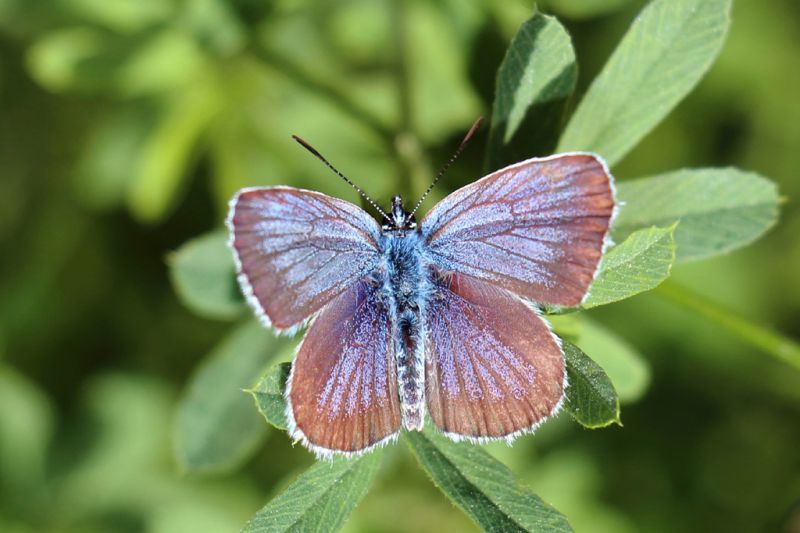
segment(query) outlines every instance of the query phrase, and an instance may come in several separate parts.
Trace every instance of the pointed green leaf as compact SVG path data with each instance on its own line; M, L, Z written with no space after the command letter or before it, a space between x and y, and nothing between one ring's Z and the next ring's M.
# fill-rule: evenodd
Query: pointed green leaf
M210 318L233 318L241 314L245 307L236 280L235 265L230 251L227 246L227 232L223 230L216 230L186 242L175 252L169 255L167 259L170 269L170 275L175 291L186 306L199 315Z
M613 423L621 424L620 419L619 399L611 381L603 369L575 345L567 341L561 340L565 352L569 385L566 391L566 397L565 408L575 420L585 427L593 429L605 427Z
M591 151L601 154L611 166L620 160L645 135L660 122L679 101L694 87L709 68L721 49L728 29L731 0L653 0L638 16L602 71L594 81L569 122L558 147L558 151Z
M678 263L702 259L730 252L754 241L771 227L777 220L779 196L775 184L757 174L730 168L707 168L682 170L619 184L617 198L625 203L614 226L614 238L621 238L641 228L653 225L666 225L681 220L675 232Z
M579 337L575 343L583 352L592 354L592 359L596 362L605 370L618 393L621 403L637 401L645 393L650 382L650 366L646 359L632 346L624 339L602 325L583 316L582 319Z
M266 427L247 396L242 390L251 386L263 372L269 360L277 351L278 341L257 322L251 321L235 329L201 364L192 377L178 404L175 439L175 453L182 468L188 471L224 471L234 468L244 461L260 442L263 437Z
M522 25L512 41L498 71L489 142L488 167L492 170L533 156L549 154L554 147L553 139L557 136L565 103L574 90L577 77L577 68L574 51L569 34L554 17L537 13Z
M405 438L418 460L437 486L458 506L484 530L492 532L527 531L567 532L572 530L566 518L521 484L507 467L495 459L478 446L468 443L456 443L431 429L427 429L422 432L406 432Z
M259 511L243 529L243 533L302 532L325 532L338 530L368 490L379 469L382 450L377 450L355 459L337 458L330 461L319 461L297 478L294 482Z
M252 394L258 409L268 422L279 429L286 430L288 426L286 416L286 401L284 397L284 392L291 368L291 363L281 363L271 368L267 372L254 388L248 391Z
M610 303L624 299L654 288L668 277L675 258L676 247L674 239L675 225L667 228L654 227L637 231L629 236L624 242L608 251L603 258L599 271L591 286L589 296L583 305L584 309Z

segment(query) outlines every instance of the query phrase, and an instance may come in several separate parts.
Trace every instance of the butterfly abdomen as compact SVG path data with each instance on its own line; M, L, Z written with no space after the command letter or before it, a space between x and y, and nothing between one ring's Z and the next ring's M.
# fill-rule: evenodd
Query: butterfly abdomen
M422 330L424 325L421 319L421 311L425 304L427 283L422 266L421 252L422 242L417 232L410 231L405 233L390 232L385 235L384 250L386 276L384 286L385 296L393 310L392 314L394 351L396 360L398 385L404 428L411 430L422 430L424 417L424 356L422 352Z

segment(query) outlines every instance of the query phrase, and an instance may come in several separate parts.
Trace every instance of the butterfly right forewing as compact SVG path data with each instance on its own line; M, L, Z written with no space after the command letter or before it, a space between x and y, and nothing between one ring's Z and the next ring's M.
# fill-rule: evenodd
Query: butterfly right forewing
M534 302L570 306L578 306L586 296L601 259L615 208L612 178L602 159L592 154L574 153L524 161L497 171L456 191L432 208L420 224L433 261L443 269L459 272L490 282Z

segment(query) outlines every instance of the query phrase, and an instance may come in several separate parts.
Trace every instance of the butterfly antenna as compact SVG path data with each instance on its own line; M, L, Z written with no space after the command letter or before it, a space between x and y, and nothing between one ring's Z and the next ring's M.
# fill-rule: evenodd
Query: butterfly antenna
M338 170L323 156L319 152L303 139L293 134L292 138L326 165L330 169L356 190L359 194L387 220L391 223L392 220L385 211L380 208L364 191Z
M479 117L475 122L467 133L459 146L451 157L437 174L431 184L414 207L409 216L409 218L414 215L428 195L432 190L436 184L460 155L468 142L481 125L484 118Z

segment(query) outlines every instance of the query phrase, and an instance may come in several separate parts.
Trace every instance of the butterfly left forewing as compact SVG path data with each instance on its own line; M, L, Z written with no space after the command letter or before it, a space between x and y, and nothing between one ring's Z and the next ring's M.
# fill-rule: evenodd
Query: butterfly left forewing
M286 393L291 434L322 457L331 453L358 453L391 439L399 431L401 419L392 335L391 314L380 295L380 287L368 278L359 281L324 308L311 324L294 360Z
M561 403L565 386L565 363L560 344L543 319L527 304L507 291L472 277L457 273L435 277L433 293L425 311L426 323L425 343L426 351L426 395L428 410L433 423L452 438L483 439L509 438L532 429L557 411Z
M279 330L286 330L300 325L329 302L374 269L380 258L378 247L380 228L371 216L353 204L315 192L282 186L244 189L231 200L228 221L230 241L238 267L238 279L244 294L262 322Z

